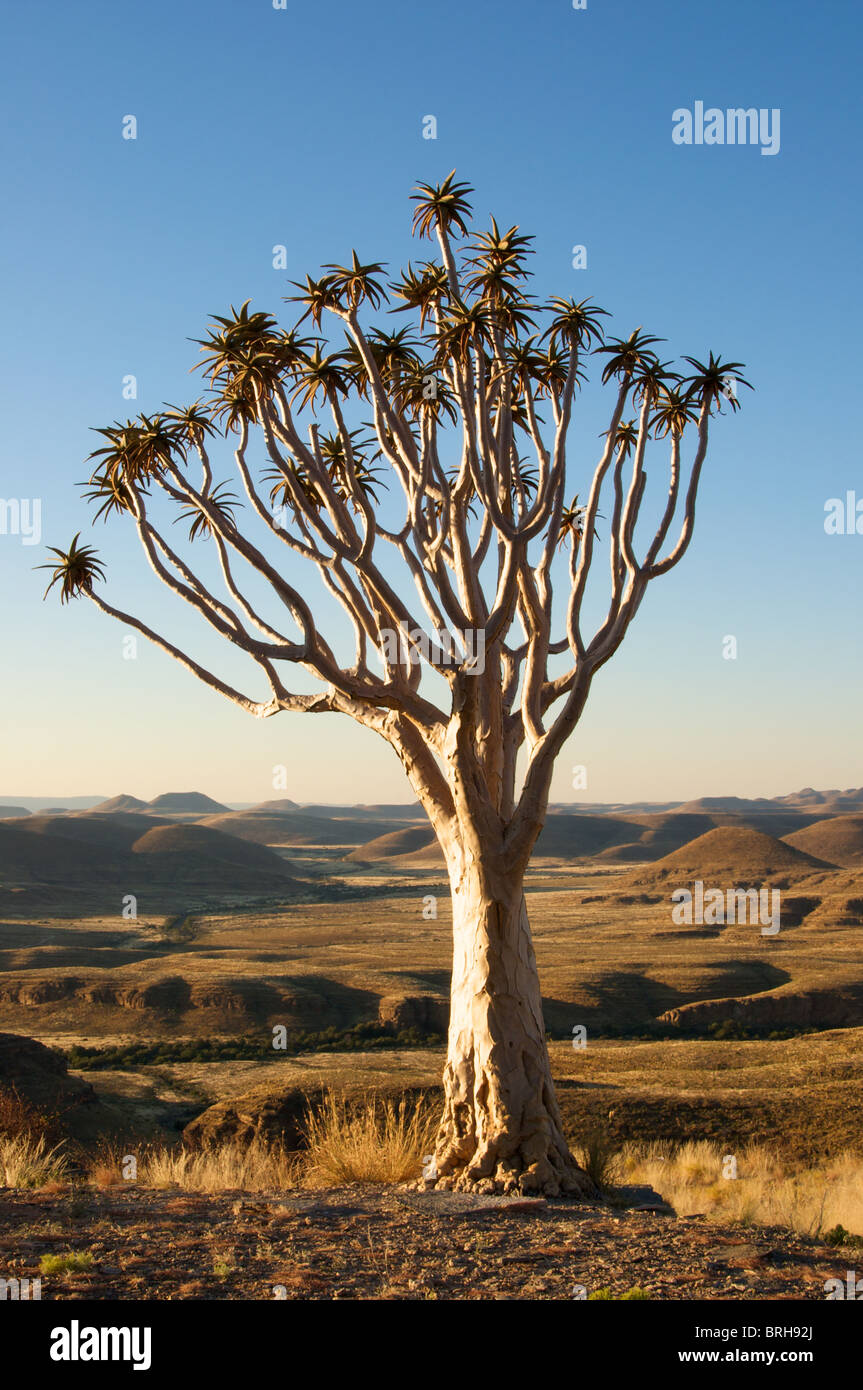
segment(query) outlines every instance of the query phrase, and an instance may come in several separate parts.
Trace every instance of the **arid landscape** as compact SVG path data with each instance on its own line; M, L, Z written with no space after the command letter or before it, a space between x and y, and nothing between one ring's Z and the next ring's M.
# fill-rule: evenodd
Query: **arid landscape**
M568 1139L600 1179L605 1202L574 1215L565 1204L517 1205L476 1248L491 1261L465 1265L462 1235L404 1271L436 1222L449 1232L486 1231L489 1202L429 1192L423 1209L419 1133L404 1142L394 1185L359 1158L341 1174L309 1170L308 1115L337 1101L358 1117L374 1102L433 1115L439 1100L448 1009L452 917L445 870L417 806L302 807L284 799L233 811L197 794L168 794L146 804L128 796L78 809L5 807L0 822L0 1089L22 1107L11 1130L39 1132L62 1159L15 1181L7 1154L7 1194L0 1202L5 1250L21 1235L20 1275L54 1247L112 1253L55 1288L56 1296L163 1297L166 1279L190 1297L271 1297L275 1284L300 1297L447 1297L470 1270L479 1280L465 1296L571 1297L574 1282L623 1294L637 1284L651 1297L822 1297L830 1232L863 1233L863 957L863 791L807 791L775 800L708 799L679 806L553 807L526 883L554 1075ZM232 1256L221 1275L179 1255L147 1255L163 1272L146 1295L122 1258L120 1232L153 1221L167 1243L198 1216L237 1254L255 1210L264 1211L269 1252L256 1276ZM779 891L779 931L767 935L757 920L685 925L673 921L673 892L707 888ZM585 1219L609 1238L639 1235L638 1279L596 1268L586 1276L571 1235ZM333 1233L368 1228L374 1249L398 1248L400 1264L357 1268ZM687 1276L676 1283L659 1258L672 1213L680 1220ZM130 1155L137 1160L134 1181L121 1165Z
M3 669L0 799L0 1314L40 1376L98 1378L98 1365L221 1384L282 1370L288 1339L353 1375L370 1317L402 1370L415 1376L430 1330L443 1353L450 1315L402 1305L470 1303L485 1361L513 1340L481 1304L518 1303L520 1345L548 1346L557 1304L593 1303L566 1313L572 1375L667 1378L683 1362L809 1366L822 1385L858 1362L853 1319L825 1304L863 1300L863 763L860 758L862 488L856 423L860 104L839 99L859 86L861 7L731 3L375 4L149 0L148 5L6 6L4 282L5 347L0 532Z

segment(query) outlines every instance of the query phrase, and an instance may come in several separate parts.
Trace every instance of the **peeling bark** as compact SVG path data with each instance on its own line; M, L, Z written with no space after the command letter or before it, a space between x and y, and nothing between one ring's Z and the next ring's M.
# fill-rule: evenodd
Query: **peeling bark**
M435 1151L435 1177L426 1180L426 1186L495 1193L592 1195L596 1189L571 1156L564 1136L546 1045L539 980L520 873L492 876L481 862L466 862L460 853L450 853L454 947L448 1051L443 1080L445 1103Z

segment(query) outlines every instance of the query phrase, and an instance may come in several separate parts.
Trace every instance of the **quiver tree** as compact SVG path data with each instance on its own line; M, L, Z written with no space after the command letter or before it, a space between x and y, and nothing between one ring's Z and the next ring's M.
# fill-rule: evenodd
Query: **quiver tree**
M161 581L258 667L269 693L263 700L241 692L139 618L112 605L96 585L105 578L92 548L74 543L51 567L64 600L80 594L166 651L207 684L260 719L284 711L345 714L375 732L394 749L434 829L446 860L453 904L453 972L444 1105L431 1180L448 1187L547 1193L590 1191L564 1140L549 1064L538 977L523 889L524 873L544 821L555 760L582 714L594 677L620 645L652 579L672 570L690 545L711 417L726 398L735 409L740 364L689 358L686 376L657 356L658 339L638 329L626 338L604 339L602 308L562 297L542 304L529 294L530 239L515 228L471 231L467 188L451 175L439 186L418 186L413 232L437 244L440 259L411 265L386 286L381 264L329 265L287 297L303 311L291 329L247 306L215 319L201 345L208 391L200 402L104 428L88 495L104 518L118 513L135 526L148 562ZM602 362L601 380L610 390L610 420L592 476L566 459L573 407L591 356ZM666 502L653 535L637 539L648 443L670 451ZM607 537L609 602L605 619L589 634L581 617L599 537L597 521ZM325 636L310 586L315 574L351 626ZM173 506L192 540L208 539L206 565L196 565L164 520ZM220 437L233 445L237 492L215 479L213 454ZM409 328L367 322L385 307L412 316ZM291 666L311 677L315 693L291 691ZM684 436L693 440L688 468L682 462Z

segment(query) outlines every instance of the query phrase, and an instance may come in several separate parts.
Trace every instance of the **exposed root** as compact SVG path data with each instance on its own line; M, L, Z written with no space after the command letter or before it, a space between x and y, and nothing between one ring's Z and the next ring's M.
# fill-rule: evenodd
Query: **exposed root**
M486 1147L484 1154L477 1153L467 1162L451 1149L443 1154L432 1171L417 1186L423 1190L468 1192L480 1195L541 1196L549 1198L568 1197L578 1200L598 1200L600 1194L594 1183L562 1145L548 1144L545 1152L536 1156L536 1142L522 1146L506 1157L496 1157L494 1150L497 1146Z

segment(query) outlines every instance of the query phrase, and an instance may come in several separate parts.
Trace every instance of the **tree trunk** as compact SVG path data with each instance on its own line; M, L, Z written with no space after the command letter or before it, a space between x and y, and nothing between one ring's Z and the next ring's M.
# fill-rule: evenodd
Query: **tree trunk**
M428 1172L425 1185L491 1193L518 1192L556 1196L562 1193L593 1195L596 1189L571 1156L564 1136L547 1051L538 975L524 896L522 874L499 874L455 851L448 856L452 891L454 948L448 1053L444 1077L445 1106L436 1146L434 1171Z

